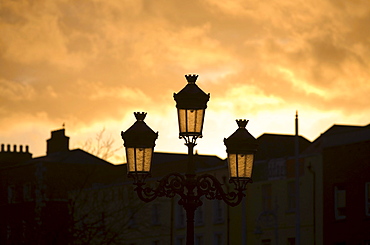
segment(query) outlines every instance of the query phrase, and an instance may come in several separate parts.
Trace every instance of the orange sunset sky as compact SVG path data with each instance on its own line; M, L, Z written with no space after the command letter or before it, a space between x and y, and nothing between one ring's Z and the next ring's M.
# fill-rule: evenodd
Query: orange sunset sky
M272 0L268 1L252 0L198 0L190 1L168 0L56 0L52 1L24 0L0 0L0 143L29 145L34 156L44 155L46 151L46 139L50 138L50 131L62 128L65 122L66 134L71 137L70 148L77 148L105 127L107 137L111 136L115 142L115 147L121 147L120 131L125 130L135 122L133 111L148 111L146 122L155 131L159 131L156 151L186 152L187 148L178 137L178 126L173 93L179 91L186 85L185 74L199 74L197 85L211 95L206 114L203 137L196 148L200 154L213 154L226 157L223 140L237 129L235 119L244 118L249 119L248 130L256 137L264 133L294 134L294 123L295 111L299 110L300 134L312 141L334 124L368 125L370 121L370 0ZM124 161L124 151L122 147L111 161L117 163Z

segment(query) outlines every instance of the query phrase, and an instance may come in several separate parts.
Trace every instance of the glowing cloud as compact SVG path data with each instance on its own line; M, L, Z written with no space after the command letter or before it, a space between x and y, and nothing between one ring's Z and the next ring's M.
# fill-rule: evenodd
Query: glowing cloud
M43 143L49 136L49 131L58 128L65 122L71 139L81 142L105 127L109 134L117 135L116 142L120 145L119 131L132 122L131 113L138 110L148 111L152 129L159 130L158 151L181 151L182 143L170 143L177 135L176 111L172 97L172 92L178 92L185 84L184 74L199 73L199 87L212 94L206 114L205 137L199 145L199 153L223 154L222 138L234 131L234 119L242 117L251 118L250 127L257 135L266 131L292 133L294 113L298 108L302 116L302 134L312 139L332 124L337 123L369 124L370 111L368 97L370 93L370 44L370 6L367 0L281 1L274 0L267 3L254 0L247 1L233 0L222 3L214 0L184 1L104 1L100 0L86 1L57 0L53 1L3 1L0 11L0 122L0 136L5 144L23 140L37 156L44 153ZM214 142L221 142L217 147Z

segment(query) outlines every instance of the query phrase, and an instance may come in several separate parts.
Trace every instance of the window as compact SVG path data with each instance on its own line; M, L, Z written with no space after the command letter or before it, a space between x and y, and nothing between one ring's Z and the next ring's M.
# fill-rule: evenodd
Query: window
M220 223L224 222L224 214L223 216L224 208L223 204L224 205L222 200L217 200L217 199L213 201L213 211L214 223Z
M214 240L213 244L216 245L222 245L224 244L223 239L222 233L215 233L214 236Z
M6 237L7 241L11 241L10 240L12 234L12 230L10 225L8 224L6 227Z
M285 159L273 159L268 162L268 179L270 180L274 180L281 179L286 177L286 166Z
M295 212L296 206L296 194L295 181L291 181L287 183L287 196L288 200L287 201L288 206L287 204L288 211L293 212Z
M15 186L13 185L9 185L8 188L8 203L15 203Z
M129 193L130 189L129 191L128 187L120 187L117 192L118 192L119 199L117 200L131 200L128 193Z
M98 220L96 224L97 224L98 230L97 234L100 236L101 236L105 233L106 225L105 227L106 223L106 215L103 211L100 215L100 219Z
M136 213L133 209L129 209L128 212L128 217L129 215L128 220L129 218L128 223L128 227L131 228L135 228L137 224L136 223L136 216L135 218L136 214L134 213Z
M26 183L23 187L23 197L24 201L32 201L33 199L33 191L32 184L30 183Z
M155 225L160 225L160 204L153 204L152 207L152 224Z
M337 186L334 188L335 200L334 198L335 206L335 219L338 220L345 219L346 217L346 190L342 187Z
M370 182L366 182L368 183L365 183L365 201L366 215L369 216L370 216Z
M185 245L185 238L182 236L176 238L176 242L175 245Z
M197 234L195 237L195 245L204 245L204 239L203 235Z
M266 185L262 185L262 200L263 210L266 211L272 210L272 195L271 184L264 184Z
M271 245L271 239L264 239L262 240L261 241L261 245Z
M176 223L178 228L180 228L185 227L185 212L182 206L178 204L176 206Z
M134 187L131 186L129 187L125 190L127 193L128 200L136 200L136 198L137 198L135 194Z
M21 237L22 244L25 244L26 238L27 225L25 220L22 220L22 224Z
M203 225L204 221L204 209L203 211L204 206L202 206L204 205L200 206L196 209L195 214L195 225Z
M287 241L287 245L295 245L296 243L295 242L295 238L294 237L292 238L288 238Z

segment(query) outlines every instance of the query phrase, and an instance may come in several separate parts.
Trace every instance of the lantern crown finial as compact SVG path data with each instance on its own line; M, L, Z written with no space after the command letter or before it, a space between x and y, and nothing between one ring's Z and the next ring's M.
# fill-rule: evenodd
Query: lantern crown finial
M227 148L227 152L230 153L246 153L253 152L257 151L257 143L255 138L250 134L246 128L245 128L249 120L241 119L236 120L236 121L239 127L233 134L226 139L224 139L224 142Z
M198 75L194 74L187 74L189 75L185 75L186 79L187 79L188 83L192 84L196 84L195 83L198 77Z
M206 109L207 107L207 103L209 99L210 95L209 93L207 94L196 85L195 83L198 77L198 75L192 74L188 74L190 75L185 75L186 79L187 79L188 83L180 92L176 93L174 93L174 98L176 102L176 107L179 109Z
M138 121L143 121L145 118L147 114L146 112L134 112L135 117L137 120Z
M156 133L143 121L147 113L143 112L134 112L134 114L137 120L131 127L124 132L122 130L121 134L124 144L125 147L144 148L153 148L155 145L155 140L156 140L158 136L158 132Z
M247 124L249 121L250 120L242 119L238 119L237 121L236 119L237 125L238 123L239 128L245 128Z

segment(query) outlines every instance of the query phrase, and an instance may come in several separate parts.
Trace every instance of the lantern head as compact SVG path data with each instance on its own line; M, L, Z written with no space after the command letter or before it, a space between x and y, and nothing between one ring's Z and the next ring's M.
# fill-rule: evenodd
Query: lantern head
M145 117L147 113L141 112L135 112L134 114L137 120L129 129L124 132L122 130L121 134L126 150L127 165L128 175L138 179L147 177L149 175L155 143L158 136L158 131L156 134L144 121Z
M195 83L199 75L185 75L188 83L179 93L174 93L174 97L178 113L179 130L179 134L180 138L185 137L185 139L189 139L189 137L197 138L202 136L202 131L204 119L205 110L207 107L207 103L209 99L210 95L202 91Z
M226 150L228 154L228 165L229 169L230 179L245 180L251 180L251 177L254 160L254 156L257 150L257 146L256 140L245 128L248 122L247 120L236 120L239 127L230 137L224 140L227 149Z

